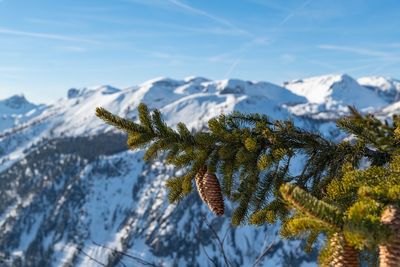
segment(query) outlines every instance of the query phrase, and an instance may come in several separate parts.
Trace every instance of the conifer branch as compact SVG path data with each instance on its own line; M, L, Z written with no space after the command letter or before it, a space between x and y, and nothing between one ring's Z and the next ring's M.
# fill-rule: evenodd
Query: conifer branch
M298 187L292 184L286 183L281 186L280 191L284 199L290 203L296 210L301 212L316 220L318 220L328 225L334 229L340 229L343 223L342 218L342 214L339 209L325 202L320 200Z
M370 249L388 240L389 234L380 222L380 215L384 207L400 203L400 116L393 116L393 123L383 122L371 115L363 115L350 106L351 115L338 120L336 125L343 131L351 135L352 139L336 143L324 138L321 134L307 131L295 126L292 121L270 120L268 116L259 114L245 114L238 112L217 117L208 121L208 129L196 132L190 131L184 123L178 123L175 129L166 124L159 110L149 110L146 105L140 104L138 108L139 123L119 117L102 108L96 108L96 115L107 123L126 132L128 136L128 145L130 149L146 149L144 159L151 160L163 156L166 163L170 163L180 170L181 175L167 180L168 196L171 202L178 201L191 192L194 177L200 194L211 208L223 207L221 191L233 202L237 204L232 216L232 224L237 225L247 222L254 224L275 223L279 218L283 223L281 234L286 237L297 236L306 237L309 250L321 232L335 245L328 244L326 251L335 252L341 251L346 247L354 257L358 252L353 248ZM218 197L209 205L203 183L204 173L208 173L208 178L212 177L214 193L218 192ZM292 176L289 172L292 158L298 155L304 156L304 165L297 176ZM360 164L366 158L371 166L364 170L359 170ZM286 203L295 208L296 212L291 213ZM224 209L218 209L218 214L222 214Z
M167 181L170 202L176 202L191 192L193 179L204 165L221 180L222 190L227 197L238 204L233 214L232 220L236 226L251 218L248 214L263 210L253 222L260 223L259 218L267 216L272 223L277 217L288 215L282 201L274 201L275 196L279 194L279 187L287 181L298 185L318 198L324 197L327 185L337 177L341 177L343 173L343 164L350 163L355 167L363 157L369 157L375 164L388 162L391 151L384 143L395 133L394 127L382 123L370 116L363 116L354 110L352 116L338 121L338 125L348 132L357 135L360 141L353 144L346 142L337 144L324 138L321 134L307 131L297 127L290 121L271 121L268 116L259 114L246 114L235 112L212 119L208 122L209 130L191 132L184 123L179 123L175 130L165 123L159 110L150 110L144 103L138 106L139 123L121 118L102 108L96 108L96 114L107 123L128 133L128 146L132 149L146 149L145 160L151 160L165 154L167 163L173 164L182 171L182 176L171 178ZM290 158L296 154L303 154L306 159L301 176L291 176L289 172ZM373 142L371 138L385 136ZM375 149L366 145L380 146ZM362 123L367 123L368 127L362 127Z
M101 107L97 107L99 108L96 108L96 116L100 118L108 124L113 126L128 133L143 133L147 131L139 125L129 120L125 119L113 114L105 109Z

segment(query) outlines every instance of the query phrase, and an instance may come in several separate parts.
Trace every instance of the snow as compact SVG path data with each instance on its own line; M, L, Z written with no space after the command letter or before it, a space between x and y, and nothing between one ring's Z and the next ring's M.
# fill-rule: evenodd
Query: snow
M24 229L24 230L21 236L19 246L16 250L17 252L20 251L22 252L26 250L34 239L35 239L39 228L42 223L43 217L44 216L39 214L35 216L35 217L33 225L27 229Z
M364 77L360 78L357 80L359 84L373 91L377 94L383 96L387 101L392 103L393 102L398 101L400 98L400 81L398 80L384 77L376 76L372 76L370 77Z
M202 83L210 81L209 79L203 77L193 76L189 76L185 78L184 77L184 81L187 83L193 83L195 84Z
M400 91L400 81L395 79L388 78L379 76L372 76L370 77L362 77L358 79L357 80L360 85L365 86L369 86L374 88L377 90L384 91L388 92L393 90Z
M137 107L142 101L152 108L159 108L167 124L174 126L179 122L187 123L189 129L200 129L206 126L208 120L222 113L229 113L237 110L247 113L263 113L274 119L293 119L296 125L309 127L331 138L341 139L333 120L348 112L347 105L354 105L364 111L377 111L384 117L400 112L400 102L392 103L388 96L378 92L398 92L398 82L393 79L378 77L366 77L355 80L347 75L328 75L285 83L283 87L267 82L244 81L236 79L214 81L201 77L188 77L182 80L160 77L129 88L121 89L106 85L69 90L66 97L46 106L31 104L22 96L0 101L0 173L16 162L22 163L28 151L32 151L31 147L45 139L65 137L90 136L114 130L95 116L95 107L101 106L123 117L137 121ZM86 193L81 207L68 207L68 192L73 189L75 184L54 183L54 189L64 193L57 195L52 212L57 215L64 208L78 218L73 229L81 234L82 250L102 262L106 262L112 251L93 244L92 240L100 244L116 249L123 249L126 239L131 239L127 253L149 260L155 259L148 242L165 242L162 238L171 236L175 230L168 219L173 215L178 206L166 204L165 180L174 174L173 168L158 161L146 164L142 162L143 151L128 151L113 155L100 157L93 162L87 163L76 179L85 186ZM242 266L251 266L260 251L275 240L280 241L273 226L267 230L246 226L237 229L226 238L227 255L237 260L237 251L228 248L233 244L246 253ZM77 247L64 237L57 239L54 232L50 232L41 240L44 247L52 246L55 267L67 264L78 254ZM34 198L29 194L26 198L18 198L0 214L0 228L11 218L19 215L20 208L29 206ZM21 234L22 241L13 252L15 256L23 256L24 252L36 235L42 219L38 214L33 224ZM203 246L196 259L208 263L206 252L213 257L221 257L216 240ZM193 219L187 211L176 224L179 229L184 229ZM76 266L96 266L95 262L80 254L77 258ZM283 255L277 253L267 257L263 263L267 266L275 264ZM298 241L284 244L289 251L300 250ZM206 207L197 205L194 209L200 209L209 221L213 220ZM225 219L218 233L223 233L231 228L229 221ZM291 172L299 172L302 159L297 157ZM195 240L194 231L176 233ZM25 173L34 175L37 171L33 166L26 166ZM168 264L174 261L173 255L161 259ZM115 174L101 173L100 169L115 170ZM146 240L155 233L159 236L154 239ZM316 266L310 263L302 266ZM132 238L131 233L138 234ZM185 265L182 258L180 264ZM121 167L118 162L124 162Z
M161 77L143 83L138 86L126 88L121 90L108 85L78 89L70 89L67 97L59 100L44 108L30 120L25 121L22 128L29 128L30 125L39 124L43 121L47 123L46 130L39 136L73 136L92 135L99 132L110 131L112 127L107 126L99 119L95 117L94 110L96 106L101 106L121 116L135 118L137 113L136 108L142 102L146 103L152 108L158 108L167 114L166 120L176 124L179 120L192 124L195 128L203 124L209 119L223 112L227 113L236 110L242 110L248 112L256 112L260 111L277 113L278 117L286 116L287 112L280 110L279 106L285 103L289 104L306 102L306 98L294 94L284 88L270 83L243 81L233 79L218 81L212 81L199 77L191 77L184 80L177 80ZM0 123L2 127L6 126Z
M371 108L380 108L388 104L387 102L380 98L373 92L362 86L355 80L346 74L340 75L327 75L289 82L284 84L284 87L299 95L306 97L310 103L321 104L325 104L327 108L334 107L339 104L346 105L351 105L360 109Z
M53 246L53 247L55 254L55 256L53 262L52 262L54 266L67 266L77 251L76 245L72 244L66 244L66 243L62 241L57 243Z
M178 80L162 77L147 81L138 86L120 89L108 85L69 90L67 98L61 99L41 109L35 106L37 113L31 108L23 113L33 117L29 119L13 119L21 125L28 127L34 123L39 124L43 120L48 124L41 136L51 135L56 136L73 136L92 135L100 132L109 131L113 128L106 125L95 116L94 107L101 106L121 116L135 119L137 113L136 109L140 102L146 103L152 108L160 108L168 121L174 124L180 121L186 122L193 128L197 128L204 124L207 120L221 113L227 113L237 110L245 112L259 112L267 114L274 118L287 118L291 112L296 115L322 113L328 110L334 110L341 114L347 112L347 105L354 105L359 108L378 108L388 104L382 99L378 98L374 92L360 85L353 79L346 75L329 75L301 80L284 84L285 88L268 82L257 82L232 79L213 81L200 77L189 77L182 80ZM10 128L10 123L0 123L0 130Z
M41 114L41 112L45 109L45 105L36 105L27 101L23 95L15 95L6 99L0 100L0 132L7 129L20 125L29 120Z
M288 82L283 87L267 82L244 81L236 79L228 79L217 81L212 81L202 77L188 77L182 80L177 80L161 77L147 81L139 85L123 89L119 89L108 85L68 90L68 97L59 100L47 106L40 106L29 103L23 96L15 96L7 100L0 101L0 139L2 131L18 126L23 130L34 124L47 123L46 130L39 136L76 136L89 135L112 130L94 115L94 110L96 106L101 106L121 116L135 119L139 103L144 102L152 108L159 108L166 114L167 120L175 124L179 121L185 122L196 128L210 118L223 112L227 113L237 110L248 112L259 112L267 114L274 118L284 118L292 114L302 116L307 114L316 115L326 118L334 118L336 114L326 114L333 111L339 114L347 113L347 105L353 105L360 109L367 110L375 110L388 105L387 101L379 96L372 90L362 86L349 76L344 75L329 75ZM384 92L399 85L396 80L384 79L380 77L359 78L360 84L372 86L379 86Z

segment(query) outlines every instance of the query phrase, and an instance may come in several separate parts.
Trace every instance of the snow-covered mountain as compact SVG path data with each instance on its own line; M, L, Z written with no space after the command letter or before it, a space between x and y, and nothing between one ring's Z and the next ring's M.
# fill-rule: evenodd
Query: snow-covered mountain
M121 116L136 120L138 103L144 102L151 108L159 108L168 124L176 125L180 120L195 130L205 127L208 120L222 113L228 113L235 110L264 113L275 119L292 119L297 125L320 131L328 137L340 138L332 119L348 111L346 105L354 105L361 109L387 114L396 110L397 105L376 90L372 90L346 75L329 75L285 83L283 87L271 83L234 80L213 81L199 77L191 77L181 80L158 78L133 87L121 89L110 86L103 86L68 90L66 97L48 105L33 105L26 101L4 100L0 102L0 115L19 117L18 121L0 121L0 266L144 266L225 266L224 253L232 266L266 266L315 266L316 253L307 254L303 252L299 241L280 240L275 227L259 227L248 226L233 228L229 223L229 205L226 217L217 218L210 213L195 192L177 205L169 205L166 200L165 179L174 174L174 169L160 161L145 163L141 160L143 151L127 151L125 136L96 118L94 114L95 107L102 106ZM258 259L267 247L268 252L264 258ZM224 246L223 251L220 245L222 239Z
M36 105L27 101L23 95L15 95L0 101L0 131L17 126L40 114L45 107L44 105Z
M388 78L376 76L371 76L373 77L364 77L360 78L357 80L359 84L373 91L382 97L387 101L392 103L397 101L400 100L400 81L395 79Z
M377 90L372 90L368 87L362 85L350 76L344 74L342 75L330 75L315 77L283 83L285 87L294 93L303 96L307 98L308 103L293 106L289 109L292 113L301 116L306 115L318 119L332 119L341 116L347 112L347 106L353 106L362 111L371 111L382 108L391 102L386 97L382 97Z

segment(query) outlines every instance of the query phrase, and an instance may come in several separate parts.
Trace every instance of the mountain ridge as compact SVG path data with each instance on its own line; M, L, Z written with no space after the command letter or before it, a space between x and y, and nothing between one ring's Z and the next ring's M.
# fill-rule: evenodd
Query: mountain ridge
M95 107L102 106L125 118L137 120L137 106L142 102L159 109L167 123L173 126L182 121L192 130L206 129L208 120L220 114L235 111L265 113L273 119L292 119L296 125L316 131L333 140L339 140L345 136L339 134L334 122L335 118L347 113L348 98L338 99L341 95L323 95L331 100L316 103L294 93L287 88L267 82L244 81L233 79L214 81L199 77L192 77L181 80L157 78L139 85L122 89L109 86L100 86L69 90L66 97L44 106L33 117L0 130L0 262L6 266L98 266L90 257L110 266L144 265L104 247L127 253L156 266L224 266L223 252L214 233L224 238L225 253L234 266L252 266L265 249L271 249L260 262L260 266L316 266L316 251L308 255L302 251L300 241L281 240L275 226L232 228L229 222L231 206L227 204L227 216L218 218L209 213L195 192L177 205L171 205L166 202L165 180L174 174L175 170L160 159L152 162L142 162L143 151L128 151L125 142L127 137L96 118L94 112ZM373 111L383 118L400 110L400 102L391 102L377 91L363 87L353 78L339 75L331 78L332 91L359 89L387 104L382 107L374 102L372 107L364 106L362 112ZM312 84L327 77L314 78Z

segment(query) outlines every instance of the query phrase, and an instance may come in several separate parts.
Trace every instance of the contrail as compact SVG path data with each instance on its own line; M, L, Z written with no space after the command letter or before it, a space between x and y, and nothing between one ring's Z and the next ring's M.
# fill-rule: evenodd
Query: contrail
M230 77L231 74L240 62L241 61L239 58L235 60L232 64L228 70L225 75L225 79L226 78Z
M16 30L8 28L0 27L0 34L5 34L19 36L32 37L45 39L58 40L63 41L82 42L87 43L98 44L98 42L93 40L76 37L61 35L56 34L52 34L36 32L31 32Z

